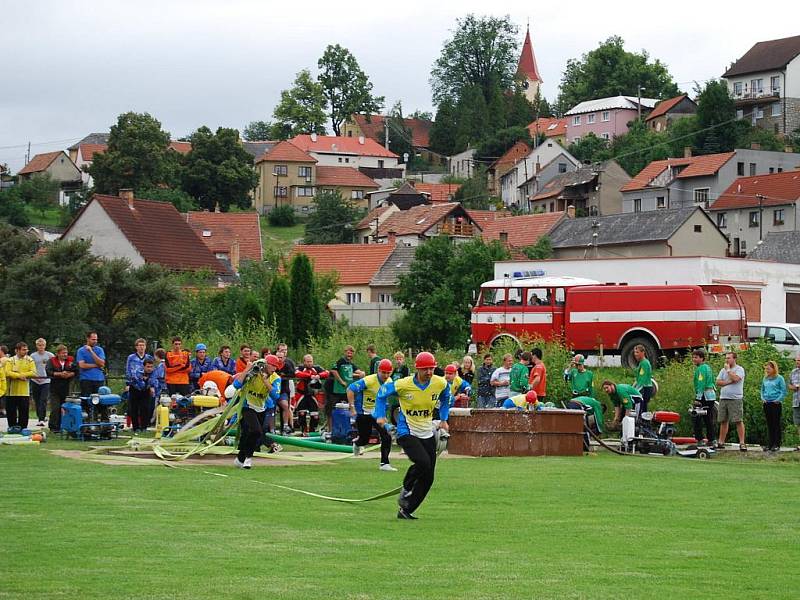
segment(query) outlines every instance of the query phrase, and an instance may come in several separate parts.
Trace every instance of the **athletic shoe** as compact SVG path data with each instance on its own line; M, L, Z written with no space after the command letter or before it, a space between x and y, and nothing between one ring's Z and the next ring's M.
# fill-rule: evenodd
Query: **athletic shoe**
M389 463L385 463L380 465L379 470L384 471L395 472L398 470L390 464Z
M42 421L39 421L37 424L38 427L44 427L45 425L46 424Z
M740 444L739 447L739 451L742 452L747 452L747 446L745 445Z
M284 435L290 435L293 433L293 429L288 425L284 425L282 430Z
M245 462L241 462L239 460L237 456L234 461L234 466L238 468L245 468L245 463L246 463L247 459L245 459Z
M404 510L408 508L408 501L407 499L412 493L404 488L401 489L398 499L398 505L400 509Z
M276 443L273 443L270 447L268 451L269 454L281 452L283 447Z
M409 520L417 520L418 518L413 515L402 508L401 507L398 511L397 516L398 519Z
M252 458L249 457L244 460L243 467L245 469L251 469L252 467Z

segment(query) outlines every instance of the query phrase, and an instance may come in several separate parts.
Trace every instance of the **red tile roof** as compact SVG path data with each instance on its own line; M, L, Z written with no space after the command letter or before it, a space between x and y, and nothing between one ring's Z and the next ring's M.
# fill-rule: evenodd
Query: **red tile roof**
M256 164L266 161L299 162L317 163L315 159L292 143L288 141L281 141L274 146L268 151L263 154L256 160Z
M399 158L396 154L392 153L370 138L365 138L364 143L360 143L359 138L340 136L317 136L314 142L310 134L302 134L296 136L289 141L305 152L310 152L359 155L364 156L375 156L393 158Z
M82 159L86 162L91 162L96 154L102 154L106 152L108 147L106 144L92 143L86 143L79 146Z
M53 161L61 155L64 154L63 151L56 151L54 152L44 153L35 155L28 164L18 171L18 175L37 173L44 171L48 168Z
M392 213L379 227L380 236L384 236L393 231L397 236L407 235L421 235L442 221L454 211L461 212L469 216L466 210L458 203L439 203L414 206L407 210L402 210ZM477 229L481 230L482 226L475 222Z
M566 118L553 118L541 117L527 126L531 136L534 140L537 134L541 134L547 137L566 136L567 120Z
M542 82L541 76L539 74L534 54L529 30L527 30L520 58L518 64L517 73L528 77L530 80Z
M359 187L378 189L379 185L372 179L358 170L352 167L326 166L316 166L316 178L315 185L322 186Z
M356 229L363 229L369 227L371 227L375 219L379 219L384 213L392 207L392 205L383 206L377 207L370 211L368 213L356 226Z
M482 237L485 241L500 240L500 233L507 232L507 242L510 247L523 248L536 243L541 236L549 234L552 230L564 217L564 212L554 212L537 214L517 216L499 219L484 225Z
M366 137L371 139L380 144L383 139L385 126L384 122L387 117L382 115L368 115L356 114L351 117L352 121L356 124ZM403 121L405 127L411 131L411 142L413 147L428 148L430 143L429 138L430 130L433 123L430 121L413 118L404 118ZM390 139L392 135L390 132Z
M431 202L451 202L453 196L460 188L462 184L436 183L412 182L412 184L418 192L429 194Z
M487 223L495 221L499 219L507 218L511 216L511 212L506 210L486 210L468 209L467 211L473 221L477 223L482 227Z
M212 252L230 254L231 246L236 239L239 243L239 260L251 260L258 261L262 260L262 244L261 231L258 214L254 212L234 212L222 213L202 211L189 211L185 217L187 222ZM211 232L207 237L202 234L206 231Z
M171 141L169 145L170 148L181 154L187 154L191 151L192 147L191 142L181 141Z
M305 254L312 260L314 271L319 273L338 272L340 285L368 285L371 280L395 249L395 244L332 244L328 245L295 245L290 252L289 259L298 254Z
M759 207L759 195L764 195L761 206L774 206L795 203L800 197L800 170L772 174L738 178L727 188L711 206L711 210Z
M675 158L653 161L648 165L619 190L623 192L641 190L646 188L654 178L664 172L667 168L677 166L686 166L676 177L682 179L692 177L713 175L729 160L734 156L735 152L727 153L714 154L684 158Z
M683 94L676 97L659 102L652 111L645 119L645 122L663 115L667 113L676 106L688 96L687 94Z
M131 244L132 244L147 263L159 264L169 269L180 270L209 269L216 274L229 274L229 269L215 257L171 203L157 201L134 199L132 209L125 198L97 194L76 216L65 232L64 237L80 219L87 207L94 203L98 203Z
M529 154L531 152L531 148L523 141L518 141L504 154L493 163L491 167L497 170L500 166L509 168Z

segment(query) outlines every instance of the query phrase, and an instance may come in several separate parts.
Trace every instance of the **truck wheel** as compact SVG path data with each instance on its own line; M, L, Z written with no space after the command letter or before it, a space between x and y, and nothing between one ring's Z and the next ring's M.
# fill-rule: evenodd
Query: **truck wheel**
M640 344L644 346L646 355L652 364L657 364L657 360L658 356L656 347L650 339L641 337L629 339L623 346L621 353L621 366L631 369L635 369L638 364L633 354L633 350L635 346Z

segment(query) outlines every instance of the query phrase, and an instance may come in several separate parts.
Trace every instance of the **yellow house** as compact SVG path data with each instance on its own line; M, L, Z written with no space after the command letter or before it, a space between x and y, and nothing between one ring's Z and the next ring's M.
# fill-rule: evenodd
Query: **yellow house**
M351 199L358 208L367 208L367 193L379 189L378 184L368 176L351 167L325 166L317 165L317 160L290 142L282 141L257 159L255 167L259 177L259 183L254 195L254 206L260 214L280 206L291 206L299 211L307 211L312 205L314 196L321 191L338 190L344 198Z

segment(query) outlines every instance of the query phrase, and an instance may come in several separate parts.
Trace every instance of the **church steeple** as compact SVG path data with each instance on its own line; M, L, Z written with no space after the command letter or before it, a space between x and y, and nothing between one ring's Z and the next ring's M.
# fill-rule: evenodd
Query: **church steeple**
M526 97L533 102L542 80L539 74L531 40L529 26L528 26L519 61L518 63L517 74L521 81L525 90Z

